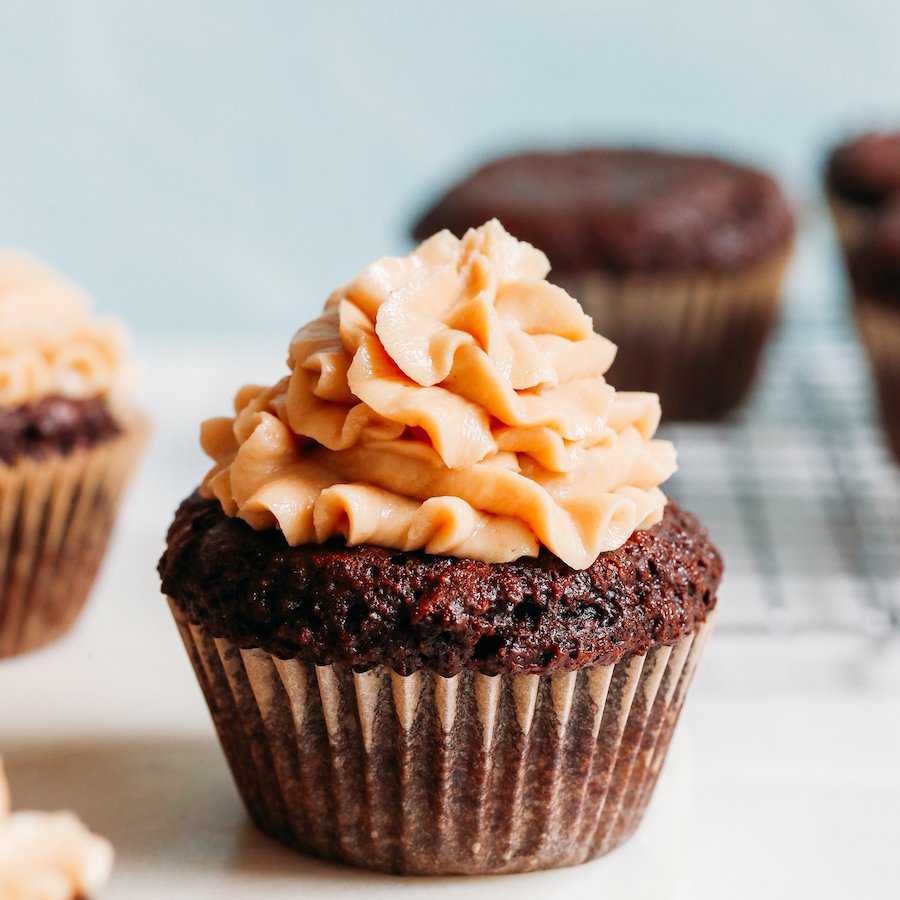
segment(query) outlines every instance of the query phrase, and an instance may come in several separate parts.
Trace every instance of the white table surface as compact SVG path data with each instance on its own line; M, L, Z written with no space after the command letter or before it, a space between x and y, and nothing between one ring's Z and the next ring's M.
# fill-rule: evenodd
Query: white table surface
M114 879L98 900L201 897L378 896L383 892L520 898L568 888L597 899L611 896L604 880L620 878L624 857L581 870L455 883L403 882L307 861L262 836L246 821L213 732L208 713L153 572L174 507L202 475L205 460L196 445L197 424L204 416L224 414L235 386L247 380L271 381L283 372L283 339L253 339L248 352L235 357L234 340L196 344L160 339L141 348L147 374L141 402L157 424L153 442L120 517L119 526L87 610L70 636L41 652L0 663L0 751L7 760L15 807L75 807L89 825L113 839L119 853ZM676 854L671 884L681 883L681 896L695 898L900 897L894 862L900 841L900 641L895 633L879 640L828 633L787 636L737 636L724 629L712 639L685 708L677 760L661 803L624 853ZM666 896L640 880L618 885L616 897ZM689 799L690 819L677 813ZM721 616L727 618L727 587Z

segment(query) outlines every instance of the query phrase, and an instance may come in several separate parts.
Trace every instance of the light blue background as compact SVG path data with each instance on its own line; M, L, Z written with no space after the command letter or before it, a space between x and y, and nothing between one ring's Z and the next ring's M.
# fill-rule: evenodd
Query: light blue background
M429 197L487 155L525 145L569 145L589 141L642 140L728 152L771 168L801 207L814 197L826 146L852 128L900 120L900 4L893 0L759 0L748 2L650 0L523 2L284 2L189 0L7 2L0 9L0 244L29 247L91 290L100 309L120 312L139 333L249 328L289 332L315 314L329 291L379 255L408 251L407 226Z

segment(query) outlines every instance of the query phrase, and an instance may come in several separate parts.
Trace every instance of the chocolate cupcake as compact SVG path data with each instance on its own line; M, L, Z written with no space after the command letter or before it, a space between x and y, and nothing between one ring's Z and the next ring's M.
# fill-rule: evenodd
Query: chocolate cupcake
M866 232L846 253L846 260L854 297L854 312L859 332L872 364L877 397L886 438L893 453L900 461L900 192L884 205L866 226Z
M869 132L836 147L828 159L825 176L826 191L852 288L854 312L859 332L872 364L881 416L888 443L895 456L900 460L900 133Z
M82 292L22 253L0 251L0 606L0 658L39 648L67 631L84 605L105 550L118 503L145 440L146 420L125 405L134 375L123 327L113 320L90 318L88 301Z
M709 419L721 417L739 404L751 385L765 341L778 318L780 286L793 240L793 217L776 182L766 174L719 159L649 150L597 148L558 153L526 153L489 162L446 193L417 223L412 233L418 240L442 227L458 235L490 217L497 217L512 234L545 250L552 267L550 278L580 300L599 331L618 345L618 354L609 378L622 389L656 391L666 419Z
M655 395L617 392L602 378L615 352L571 297L546 281L547 258L492 222L457 239L443 231L405 258L383 258L329 298L324 316L299 331L291 342L288 375L272 388L246 387L235 398L236 417L204 422L200 440L216 464L176 514L160 566L162 582L248 812L262 829L290 846L319 857L398 874L505 873L572 865L597 857L623 842L636 829L653 789L688 685L712 625L722 561L697 521L670 502L657 486L676 468L672 445L652 438L660 415Z
M869 132L843 143L833 151L827 162L825 177L827 195L842 247L848 256L877 227L880 214L889 203L892 196L900 192L900 133Z

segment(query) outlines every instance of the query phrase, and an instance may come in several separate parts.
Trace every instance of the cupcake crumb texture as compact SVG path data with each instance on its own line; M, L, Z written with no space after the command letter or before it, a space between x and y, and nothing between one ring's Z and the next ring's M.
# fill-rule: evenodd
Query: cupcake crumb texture
M515 672L539 674L613 664L629 653L642 654L655 644L673 644L696 629L714 606L723 566L721 558L697 519L669 500L661 522L648 531L636 531L621 548L603 555L586 570L573 570L545 550L536 558L498 564L390 550L373 546L347 547L335 541L291 548L276 529L253 531L243 521L225 516L217 502L194 495L183 503L169 532L168 548L159 565L164 590L193 622L201 622L214 634L243 647L258 646L284 659L303 654L321 665L337 663L360 670L387 663L403 675L429 668L448 678L467 668L490 675Z

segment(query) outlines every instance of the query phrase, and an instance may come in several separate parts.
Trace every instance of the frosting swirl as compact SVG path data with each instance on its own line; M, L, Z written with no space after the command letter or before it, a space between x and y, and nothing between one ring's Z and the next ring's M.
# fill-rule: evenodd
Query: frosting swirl
M91 317L89 298L79 289L28 255L17 251L0 251L0 407L12 408L53 394L75 400L101 396L114 408L121 406L134 383L136 371L128 353L129 341L124 327L116 319Z
M28 811L10 812L6 781L0 765L0 896L6 900L70 900L87 896L101 888L109 880L113 859L113 850L108 841L90 832L75 815L69 812L48 813Z
M676 469L674 448L667 441L651 440L659 420L659 401L655 394L616 392L603 377L614 357L616 346L592 331L591 320L568 293L544 280L550 266L542 252L509 236L495 219L459 239L444 230L407 256L382 258L329 298L323 315L297 332L288 351L290 374L272 387L247 386L235 396L236 417L206 420L201 428L201 445L216 463L201 485L203 496L218 498L227 514L240 517L257 529L279 526L291 546L342 536L349 542L499 562L537 555L541 543L574 568L588 567L600 553L620 547L634 531L659 522L666 500L658 485Z

